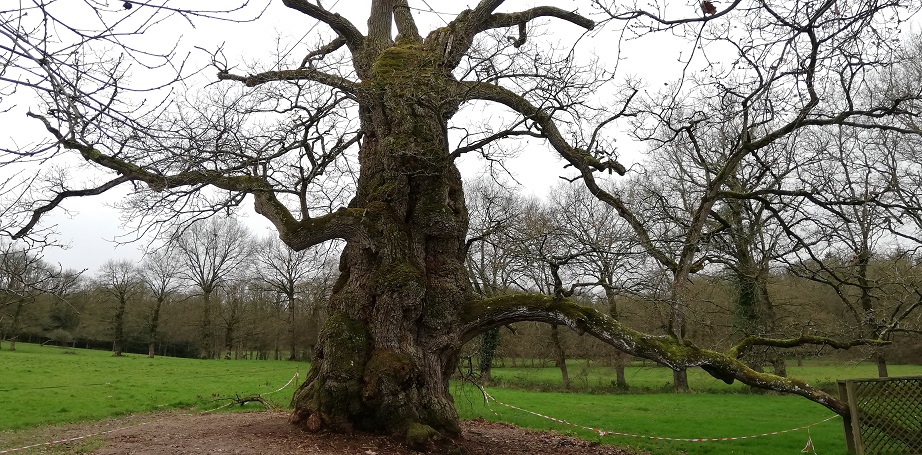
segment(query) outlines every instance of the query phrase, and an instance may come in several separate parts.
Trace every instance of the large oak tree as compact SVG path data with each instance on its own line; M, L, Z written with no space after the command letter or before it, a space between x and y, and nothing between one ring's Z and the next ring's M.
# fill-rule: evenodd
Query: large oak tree
M855 93L874 89L872 81L899 76L895 25L916 6L907 1L736 1L710 15L664 3L648 11L598 0L583 3L579 12L548 5L507 12L503 0L482 0L431 31L421 32L407 0L370 0L365 29L314 1L281 0L294 13L320 22L330 38L293 62L282 52L273 64L242 69L226 62L223 49L212 50L220 88L159 104L134 96L128 70L180 68L174 55L139 48L156 24L171 17L193 21L220 13L128 2L114 9L90 3L94 26L69 27L53 4L33 3L2 13L3 90L35 91L41 99L27 115L44 127L52 141L5 149L14 163L71 153L110 177L89 185L60 170L31 180L5 181L0 188L9 201L3 213L19 217L18 225L5 218L0 228L15 238L31 236L42 216L69 198L103 193L120 185L133 185L124 206L146 224L205 217L253 198L256 212L272 222L286 245L299 251L337 238L346 242L310 375L294 396L293 422L311 429L361 429L401 434L420 447L458 435L457 413L447 386L463 343L495 327L525 319L563 325L596 337L629 354L650 359L677 370L700 366L719 379L801 395L847 416L843 402L798 380L753 371L738 357L756 345L795 346L810 343L844 347L873 342L864 340L842 342L809 335L779 341L750 335L724 353L696 346L684 338L684 291L691 273L705 265L699 250L714 213L725 200L763 197L759 190L741 194L728 185L737 168L788 141L800 130L842 125L917 133L894 119L912 117L918 86L856 98ZM489 157L498 144L522 138L538 140L563 159L574 181L579 181L623 218L647 253L673 276L674 292L669 336L653 336L635 331L608 315L579 306L564 297L530 294L484 297L474 292L464 266L468 216L457 158L475 150ZM681 141L697 153L709 153L698 132L715 124L695 103L709 103L738 119L717 166L705 174L700 197L688 206L688 222L670 249L664 249L622 194L603 183L607 175L628 173L611 146L610 128L626 116L639 119L637 138L646 142ZM609 86L613 73L591 59L581 63L570 50L533 42L542 22L587 31L599 29L590 11L627 33L652 34L665 30L689 37L688 63L671 91L649 95L636 84ZM461 109L486 104L499 106L507 114L479 129L463 129L455 146L454 119ZM717 62L697 48L706 44L731 58ZM810 189L772 190L793 197L817 197Z

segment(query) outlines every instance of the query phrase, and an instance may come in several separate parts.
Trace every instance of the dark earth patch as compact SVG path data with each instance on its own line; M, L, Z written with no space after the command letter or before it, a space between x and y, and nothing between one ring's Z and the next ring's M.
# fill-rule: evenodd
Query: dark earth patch
M131 426L108 434L77 442L34 449L23 453L90 453L100 455L130 454L159 455L216 453L251 455L263 454L358 455L407 455L421 453L408 450L398 441L392 438L363 434L348 435L325 433L314 434L302 431L288 423L289 414L285 412L252 412L192 415L169 412L158 414L137 415L88 424L51 427L32 433L33 437L54 435L52 439L79 436L126 426ZM507 424L478 420L462 421L463 439L462 444L468 455L542 454L579 455L626 455L634 452L552 433L525 429ZM11 448L4 445L0 450Z

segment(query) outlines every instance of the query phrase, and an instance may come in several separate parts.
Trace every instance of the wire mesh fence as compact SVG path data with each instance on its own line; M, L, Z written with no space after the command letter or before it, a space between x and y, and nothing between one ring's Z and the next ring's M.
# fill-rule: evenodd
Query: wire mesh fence
M838 384L841 397L848 402L851 415L850 422L845 422L845 431L849 452L859 455L907 455L922 454L922 376L917 377L906 377L840 380Z

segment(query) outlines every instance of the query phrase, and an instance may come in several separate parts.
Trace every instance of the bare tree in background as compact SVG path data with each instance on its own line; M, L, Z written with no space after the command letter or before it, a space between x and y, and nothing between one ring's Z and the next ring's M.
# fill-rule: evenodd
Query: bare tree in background
M171 248L164 247L146 255L140 271L141 278L154 300L147 319L148 339L148 358L155 358L161 312L165 304L179 291L181 284L179 279L181 272L179 259Z
M227 218L213 218L193 225L180 235L176 242L176 250L182 264L181 275L186 281L192 283L201 293L201 305L198 328L200 337L201 358L216 358L217 350L213 321L215 309L213 299L216 291L235 277L242 275L250 267L252 256L252 245L251 234L238 220Z
M0 337L1 342L8 334L10 343L9 351L15 350L24 314L28 306L34 304L42 295L60 299L75 286L79 278L79 273L72 271L65 271L46 262L38 250L33 250L19 245L0 243L0 322L7 321L7 328Z
M108 260L99 270L95 279L96 288L114 300L114 305L111 315L111 324L112 348L113 356L121 356L125 347L126 311L129 304L137 304L144 291L144 287L138 267L132 262L128 260Z
M511 250L516 242L515 233L522 206L522 198L507 187L492 179L480 178L465 183L465 200L469 211L470 225L467 239L465 245L467 256L465 263L474 292L486 297L491 297L515 291L514 282L522 272ZM488 384L491 380L491 372L494 358L500 343L500 328L494 328L482 334L478 350L478 365L481 381Z
M289 360L297 359L299 334L298 320L299 312L308 310L305 296L301 295L302 291L306 291L309 285L324 282L329 268L331 251L323 247L314 247L298 251L291 249L276 238L266 238L257 242L255 259L257 263L254 271L258 280L268 289L276 293L284 298L283 306L287 313L287 320L289 340Z
M858 128L845 127L815 137L808 147L818 147L830 156L827 165L810 168L811 173L818 182L831 182L827 192L848 203L839 208L837 212L820 214L812 219L811 229L804 231L804 238L817 246L797 252L799 261L790 268L794 273L827 286L842 304L843 321L848 328L843 331L886 340L905 327L905 323L921 305L919 299L905 293L907 280L911 281L911 270L900 271L902 256L911 256L906 247L907 242L897 242L894 233L905 232L903 215L906 211L896 178L900 161L893 153L895 148L886 143L900 138ZM882 347L875 350L874 356L880 378L888 376L886 356Z
M570 273L574 278L568 285L570 289L583 288L591 292L600 288L610 316L615 319L621 319L617 299L622 293L635 294L639 292L638 283L641 279L645 256L640 248L633 233L612 207L601 202L583 188L572 185L559 185L548 196L547 209L563 232L563 241L575 250L581 252L580 257L569 265ZM614 358L616 387L623 389L628 387L625 375L627 357L621 350L615 350Z
M448 384L463 343L491 329L524 319L559 324L593 335L623 351L679 370L700 366L717 378L804 396L846 416L845 403L801 381L753 371L739 357L754 346L829 345L839 347L878 343L874 340L839 341L814 335L782 340L747 336L724 353L696 346L684 337L686 297L690 274L703 264L702 242L713 223L711 213L729 198L756 198L760 191L736 194L726 184L747 159L770 161L771 146L805 130L850 125L916 135L904 121L914 115L921 85L877 94L870 81L889 77L899 57L896 25L918 8L913 2L736 1L706 17L684 5L653 3L648 11L600 0L581 2L582 12L547 5L505 12L503 0L482 0L428 33L422 33L407 0L370 0L366 30L315 2L283 0L285 7L321 23L330 39L312 38L312 47L244 68L227 62L221 48L212 55L222 86L164 104L139 101L141 97L125 95L124 60L89 56L132 56L133 47L108 31L123 15L172 14L173 18L195 20L189 9L145 6L125 12L87 5L104 24L100 40L95 29L85 40L52 22L18 21L27 7L40 16L54 8L33 2L1 16L12 46L41 36L69 48L49 53L35 44L10 67L31 69L38 77L5 77L6 86L41 94L28 116L47 131L49 141L34 147L7 147L15 162L70 158L101 173L89 187L65 172L46 173L6 186L31 197L6 197L20 230L8 233L16 237L32 236L43 214L70 197L97 194L130 182L129 215L146 226L198 218L232 209L248 198L291 248L301 250L335 239L346 241L310 375L295 395L292 422L310 429L381 431L405 436L414 448L446 444L460 432ZM464 265L469 218L456 158L526 136L544 144L564 161L570 175L620 214L649 255L672 275L669 335L655 336L635 331L610 316L578 305L564 296L527 293L488 298L474 293ZM673 251L660 248L637 212L619 192L606 190L605 178L628 173L611 144L611 129L630 117L642 122L634 138L651 146L680 137L698 153L709 152L700 134L719 125L700 105L731 113L740 119L722 162L704 177L702 196L689 207L689 222ZM598 60L580 57L581 47L557 46L533 32L544 19L577 32L597 29L591 11L600 11L610 28L683 37L689 62L663 92L642 92L636 83L615 86L613 71ZM488 105L501 108L494 127L469 130L456 145L448 132L460 110ZM784 191L794 197L823 197L797 185ZM129 31L147 36L158 23L151 21ZM56 70L59 61L69 62L74 71Z

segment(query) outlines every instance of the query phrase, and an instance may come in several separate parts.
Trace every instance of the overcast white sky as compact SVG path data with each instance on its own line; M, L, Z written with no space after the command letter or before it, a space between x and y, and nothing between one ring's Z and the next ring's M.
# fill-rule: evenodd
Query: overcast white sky
M102 196L67 202L68 212L54 211L42 224L57 225L61 240L70 244L70 249L46 249L45 259L69 269L87 269L91 274L105 261L112 258L140 259L142 243L118 245L113 241L127 233L120 226L120 213L109 205L124 196L124 192L115 191ZM197 22L195 29L183 29L183 46L200 46L211 49L224 41L226 54L231 62L242 62L256 59L274 49L276 36L281 36L286 46L293 47L317 22L286 8L278 1L272 0L262 20L249 24L210 22ZM660 85L669 78L675 78L682 66L675 60L678 54L670 55L664 49L676 51L675 42L668 44L650 39L644 42L633 42L624 48L621 70L623 75L643 75L651 86ZM516 179L523 184L523 191L541 196L560 180L556 178L563 173L560 160L544 146L536 147L508 164ZM456 12L463 8L459 2L444 0L410 0L423 34L453 18L453 14L438 15L425 11ZM327 1L326 6L350 19L362 29L368 2L351 0ZM614 60L615 38L610 30L603 29L592 39L587 39L583 51L594 50L600 57ZM581 12L590 13L588 1L546 2L513 0L504 5L503 10L519 10L535 4L554 4L563 8L580 8ZM2 115L7 125L15 125L11 130L33 134L42 134L35 121L22 122L25 106L21 106L22 112L12 112ZM254 214L249 206L239 214L258 236L275 235L267 221ZM475 177L482 164L474 155L468 155L459 160L465 178ZM574 26L557 22L550 30L562 40L570 39L582 30ZM292 50L293 55L303 54L312 41L310 37ZM637 156L636 146L622 144L621 152L631 156ZM149 37L152 43L169 38L158 35ZM688 14L697 14L695 3L689 3ZM331 36L321 23L312 32L322 31Z

